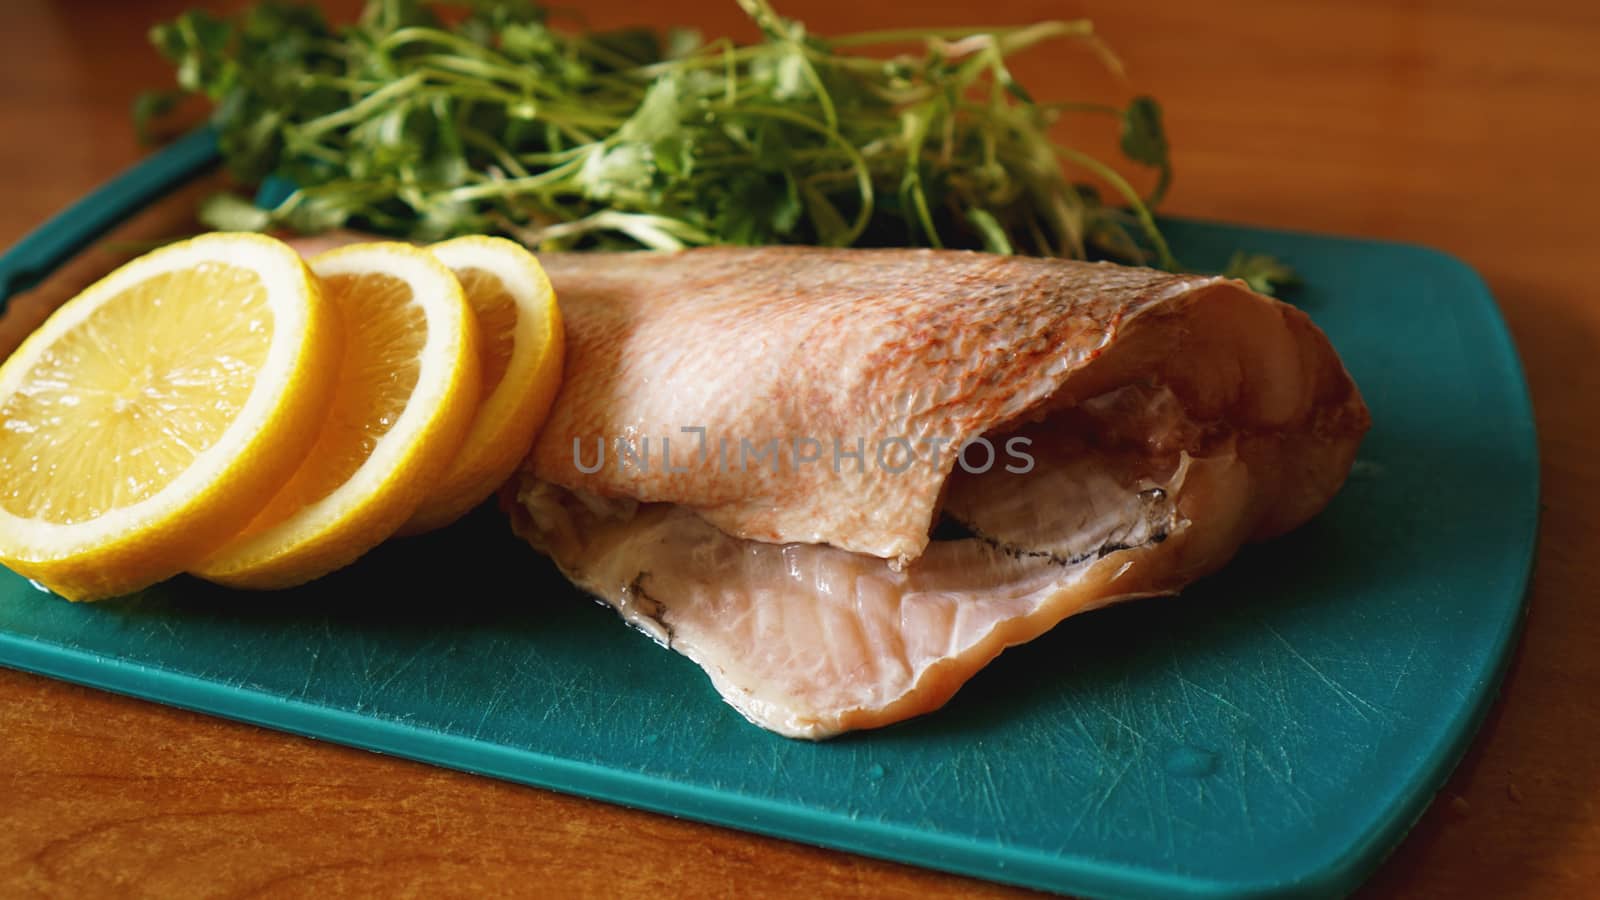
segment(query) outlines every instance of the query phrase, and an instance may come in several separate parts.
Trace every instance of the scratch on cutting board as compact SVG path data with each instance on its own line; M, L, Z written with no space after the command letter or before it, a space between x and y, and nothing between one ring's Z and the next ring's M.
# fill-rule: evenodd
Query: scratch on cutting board
M771 744L770 749L770 769L773 781L780 783L787 781L787 766L785 758L786 747L775 744Z
M470 737L475 740L479 738L491 717L497 710L500 704L510 692L511 684L502 681L492 692L489 699L471 732Z
M945 764L942 758L933 761L931 765L912 770L912 777L907 777L898 781L899 786L894 796L898 798L903 796L924 797L935 793L935 781L944 775Z
M319 643L308 642L307 648L310 653L310 661L308 665L304 682L297 694L303 699L308 696L312 684L319 670L323 654L327 649L335 644L330 622L326 617L318 623L322 633L322 639Z
M1092 743L1094 739L1092 734L1088 728L1081 715L1077 706L1074 705L1068 709L1074 726L1080 735L1088 742Z
M1294 781L1292 770L1280 771L1276 769L1261 748L1252 746L1249 751L1258 764L1259 770L1267 773L1281 790L1281 794L1298 815L1307 821L1311 820L1312 816L1305 804L1311 799L1308 793Z
M597 718L606 718L613 714L622 703L624 697L615 693L611 693L608 697L603 707L597 711Z
M405 656L401 662L381 681L372 687L375 692L382 692L401 675L407 671L441 639L437 635L427 639L418 647L416 651Z
M1406 655L1399 665L1399 670L1395 677L1393 688L1390 697L1391 701L1398 695L1400 685L1414 670L1415 659L1422 642L1420 638L1413 638Z
M375 668L375 659L376 655L363 635L357 634L352 636L349 645L354 647L360 674L358 682L360 687L358 696L364 699L368 696L368 691Z
M1253 812L1251 805L1248 787L1241 781L1236 792L1239 802L1240 819L1247 835L1254 836L1256 830ZM1234 744L1234 751L1235 771L1242 772L1247 771L1245 764L1245 751L1244 744Z
M577 707L573 700L580 693L581 689L577 684L566 685L567 689L550 692L547 702L544 706L542 715L539 721L540 726L550 722L569 707L575 711Z
M1274 627L1269 623L1263 623L1266 629L1292 656L1309 670L1365 721L1369 721L1368 712L1381 715L1382 710L1346 688L1313 663L1305 656Z
M1247 719L1251 717L1248 712L1217 693L1186 677L1175 668L1174 674L1183 692L1185 703L1189 705L1190 713L1194 714L1189 692L1193 690L1207 696L1218 704Z
M328 622L325 618L321 623L324 639L321 645L308 644L310 659L306 670L304 682L297 693L300 698L308 697L310 688L318 670L323 650L332 640L332 635Z
M1101 706L1099 711L1118 726L1122 730L1129 732L1133 736L1137 748L1142 748L1146 741L1142 732L1135 728L1111 711L1110 706Z
M1137 754L1130 754L1125 763L1116 771L1108 785L1102 790L1094 803L1089 807L1088 812L1097 814L1103 809L1105 805L1120 786L1139 758Z
M980 764L984 785L982 792L986 804L993 814L997 829L996 842L1000 844L1006 843L1004 824L1006 820L1006 813L1003 804L1000 799L1000 792L994 781L991 767L987 759L981 759Z

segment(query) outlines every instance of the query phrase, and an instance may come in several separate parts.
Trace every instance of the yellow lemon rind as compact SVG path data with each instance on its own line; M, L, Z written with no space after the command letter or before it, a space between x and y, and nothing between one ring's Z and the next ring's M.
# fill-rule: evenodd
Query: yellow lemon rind
M272 345L244 407L213 446L199 454L187 470L153 496L83 523L61 524L20 517L0 508L0 562L71 600L93 600L130 593L179 574L241 530L296 469L309 450L332 395L332 381L325 375L338 360L340 323L305 264L289 247L264 235L216 233L169 245L120 267L62 306L0 368L0 397L8 396L49 347L104 303L151 277L209 262L221 262L254 270L265 286L274 321Z
M483 269L498 278L518 307L512 354L499 385L482 399L462 447L414 515L401 529L402 534L418 534L448 525L487 499L515 470L527 454L549 411L560 385L564 360L564 330L554 290L534 255L520 244L498 237L468 236L436 244L428 249L452 270Z
M320 277L377 273L400 278L411 286L414 298L424 309L428 332L416 387L404 411L345 485L266 530L231 543L191 570L201 577L227 586L251 589L275 589L296 586L348 565L389 537L412 515L434 480L448 465L466 434L476 405L479 379L478 336L472 313L453 274L427 251L406 244L383 242L346 246L315 256L309 266Z

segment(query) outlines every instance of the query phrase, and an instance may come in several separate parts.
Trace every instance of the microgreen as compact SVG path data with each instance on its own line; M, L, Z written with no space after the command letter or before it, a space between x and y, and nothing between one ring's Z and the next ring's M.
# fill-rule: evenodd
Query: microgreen
M1252 289L1265 294L1276 294L1280 289L1298 284L1300 279L1293 269L1283 262L1269 255L1239 251L1234 253L1223 272L1223 276L1242 280Z
M178 90L141 99L135 108L141 129L185 92L210 98L226 166L245 185L275 176L297 186L277 207L257 211L238 198L207 200L200 212L213 227L300 230L353 227L427 240L473 232L503 232L545 249L674 248L703 244L811 243L832 246L911 245L1110 259L1176 268L1151 213L1170 183L1171 167L1158 104L1144 96L1123 107L1037 103L1007 68L1011 55L1046 41L1073 41L1115 68L1118 64L1084 19L993 29L908 29L824 38L777 14L767 0L737 0L763 33L759 43L703 42L691 31L574 32L553 26L542 7L527 0L482 0L453 4L400 0L371 0L355 23L334 28L311 6L267 0L230 19L192 10L152 30L152 42L177 68ZM1108 111L1121 123L1121 152L1136 169L1153 169L1154 186L1142 195L1118 168L1050 138L1064 109ZM1075 180L1101 183L1115 193L1117 207Z

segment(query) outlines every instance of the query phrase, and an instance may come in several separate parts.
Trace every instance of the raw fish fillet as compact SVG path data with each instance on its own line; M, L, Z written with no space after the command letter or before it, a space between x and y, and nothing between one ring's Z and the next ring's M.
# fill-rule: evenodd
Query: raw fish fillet
M1224 565L1242 544L1293 529L1320 511L1340 488L1370 420L1359 393L1324 335L1298 310L1226 280L1109 265L949 251L765 248L542 256L563 310L569 345L564 385L525 468L501 493L516 528L578 584L618 610L627 621L702 665L724 698L754 723L785 735L813 739L891 723L936 709L1004 648L1031 640L1070 615L1123 599L1171 593Z

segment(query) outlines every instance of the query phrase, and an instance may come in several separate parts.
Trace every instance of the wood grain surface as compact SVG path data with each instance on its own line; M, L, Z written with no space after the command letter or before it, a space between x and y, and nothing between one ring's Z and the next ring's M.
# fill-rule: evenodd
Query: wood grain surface
M1089 15L1127 63L1128 81L1120 84L1067 52L1042 51L1015 67L1038 96L1120 98L1139 90L1164 101L1178 175L1167 211L1222 220L1422 242L1460 255L1487 277L1521 349L1535 397L1543 457L1543 534L1524 638L1501 699L1464 762L1412 834L1364 889L1370 896L1584 896L1600 881L1600 616L1600 426L1600 297L1595 218L1600 207L1600 5L1589 1L1410 3L1375 0L1092 0L878 4L849 0L790 0L780 6L821 32L905 24L982 24ZM605 895L964 896L1012 893L1009 889L572 798L328 745L0 669L0 896L207 895L344 893ZM190 4L177 0L0 3L0 247L142 155L126 116L133 94L170 78L143 38L149 24ZM593 24L692 22L707 33L751 34L732 0L651 5L637 13L623 0L592 0L583 9ZM8 344L112 257L84 260L0 321L0 343ZM191 228L183 197L128 230L135 237Z

